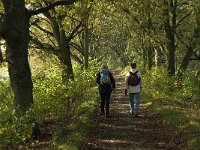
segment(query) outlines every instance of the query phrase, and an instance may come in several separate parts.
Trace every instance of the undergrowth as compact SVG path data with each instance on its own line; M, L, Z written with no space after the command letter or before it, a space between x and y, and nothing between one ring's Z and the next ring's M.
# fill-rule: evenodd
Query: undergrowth
M16 109L13 105L12 101L13 97L12 92L9 85L9 81L0 81L0 91L1 89L0 102L0 149L44 149L78 149L83 141L90 121L89 117L93 114L95 102L97 98L96 90L95 77L95 71L96 73L95 67L90 69L90 71L82 70L75 70L75 81L70 81L64 85L60 76L55 75L51 76L34 76L33 79L34 87L33 91L34 99L34 104L24 116L18 117L16 113ZM35 141L32 140L31 136L34 124L33 125L33 120L39 124L41 131L41 141Z
M199 98L200 92L200 77L195 75L196 74L192 72L188 73L185 73L181 78L176 76L168 76L167 71L162 68L158 68L146 73L143 77L143 82L144 86L142 94L144 100L150 102L155 110L159 113L162 118L169 126L182 135L187 139L188 143L189 149L194 150L200 150L200 110L200 96Z

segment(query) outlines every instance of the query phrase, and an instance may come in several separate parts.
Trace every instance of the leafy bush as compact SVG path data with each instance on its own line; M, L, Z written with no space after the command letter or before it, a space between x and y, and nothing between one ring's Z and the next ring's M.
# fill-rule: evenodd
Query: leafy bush
M44 123L49 121L54 124L51 128L54 144L62 141L63 139L70 138L69 136L66 136L66 130L70 130L71 124L75 124L72 126L77 126L82 125L86 126L84 122L89 120L84 117L88 112L94 111L91 109L96 99L95 74L96 73L95 66L89 70L91 71L81 70L75 70L75 81L70 81L64 85L60 76L58 76L49 72L48 76L40 76L38 75L33 78L34 87L33 91L34 99L34 106L24 115L18 118L17 112L12 103L13 96L8 82L0 83L0 89L1 93L0 98L0 139L2 139L0 142L0 149L8 149L6 148L14 149L18 148L20 144L21 145L31 139L32 130L34 125L33 120L39 123L42 128ZM73 147L76 147L76 145L80 145L81 139L73 139ZM75 132L83 132L79 134L82 138L84 131L76 130ZM55 73L58 68L54 68L55 70L51 68L51 72ZM71 133L70 135L75 135Z
M188 142L191 149L200 149L199 144L200 139L198 134L195 134L200 132L200 125L198 122L199 118L200 100L200 81L198 77L192 72L188 73L184 73L183 76L177 76L169 77L167 71L163 68L154 69L143 76L144 87L143 92L143 96L146 101L150 101L153 105L152 105L159 113L162 118L173 128L177 131L181 133L186 137Z
M31 135L32 129L33 124L30 124L30 123L32 119L30 114L32 111L32 109L26 113L23 117L19 117L17 113L16 108L13 107L12 102L12 93L9 85L9 81L2 81L4 82L0 82L0 89L1 93L0 98L0 137L0 149L2 149L17 148L19 144L21 144L25 142Z

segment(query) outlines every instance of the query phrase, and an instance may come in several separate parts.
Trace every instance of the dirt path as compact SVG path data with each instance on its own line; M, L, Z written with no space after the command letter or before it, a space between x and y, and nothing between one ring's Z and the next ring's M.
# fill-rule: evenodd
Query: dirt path
M130 114L129 109L129 101L127 96L124 96L123 91L124 87L123 86L124 78L118 74L120 72L113 72L114 76L116 80L116 88L111 97L110 104L110 116L111 117L107 118L100 116L99 111L95 116L87 139L84 145L81 150L158 150L156 149L163 150L187 150L185 142L181 136L171 130L159 119L158 115L155 114L150 107L141 100L140 111L140 117L136 118Z

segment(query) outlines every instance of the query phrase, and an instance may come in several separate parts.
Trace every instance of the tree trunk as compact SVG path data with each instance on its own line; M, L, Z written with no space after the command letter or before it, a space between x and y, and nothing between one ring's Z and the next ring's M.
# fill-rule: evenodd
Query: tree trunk
M195 31L194 32L194 36L196 48L198 49L199 53L200 54L200 1L198 4L198 8L197 6L198 10L197 8L196 21L197 27ZM199 56L200 59L200 55Z
M89 65L89 35L88 22L88 18L84 18L84 58L85 62L84 66L85 64L85 69L88 69Z
M65 33L64 29L60 29L60 38L59 53L59 59L62 64L63 64L62 77L63 81L65 82L70 79L70 80L74 80L74 76L73 71L71 60L70 53L70 49L69 42L66 40L67 38L65 34Z
M33 101L33 97L32 92L33 86L29 64L28 59L28 54L29 32L29 19L25 5L24 0L2 1L3 5L4 5L5 13L5 17L3 22L1 22L1 36L5 39L6 43L6 58L8 62L8 68L11 84L12 89L14 93L14 102L15 106L18 106L24 110L26 110L32 105Z
M0 49L0 66L3 61L3 55L1 50L1 46Z
M143 62L143 67L146 68L147 64L147 52L145 48L143 46L142 51L143 56L142 54Z
M147 50L147 66L148 70L151 70L153 64L152 63L152 56L153 50L152 52L153 49L150 45Z
M147 51L145 47L144 40L141 36L141 42L142 54L142 58L143 62L142 60L143 64L143 67L146 68L147 64Z
M91 10L87 9L89 2L88 0L84 1L86 2L81 1L81 6L84 10L85 9L83 13L80 15L82 16L80 16L83 23L84 32L82 37L84 50L84 68L87 69L88 69L89 65L89 30L88 26L89 12Z
M194 48L193 47L189 47L187 50L187 52L182 61L181 65L179 69L179 72L183 72L186 71L187 67L189 64L192 54Z
M165 1L166 10L165 8L164 12L165 20L164 24L165 30L167 41L167 46L168 54L167 52L168 56L167 54L168 60L168 71L170 75L175 75L175 37L176 21L176 0L174 3L173 0L171 0L171 4L167 4L169 3ZM172 10L172 18L170 18L169 9ZM169 21L172 20L172 22Z
M161 66L161 62L162 54L161 50L158 46L155 50L155 66L157 67Z
M47 18L51 21L51 25L53 33L54 36L58 45L58 51L56 53L59 60L62 65L62 78L63 82L65 82L70 79L70 80L74 80L74 75L71 60L70 53L70 49L69 42L71 41L68 41L64 31L62 23L59 23L57 19L56 21L56 18L51 16L50 13L46 12L47 13L44 13Z

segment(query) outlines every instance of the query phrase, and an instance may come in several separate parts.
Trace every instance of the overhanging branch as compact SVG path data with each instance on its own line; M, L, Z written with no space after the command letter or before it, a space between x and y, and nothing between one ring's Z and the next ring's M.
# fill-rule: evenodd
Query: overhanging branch
M80 22L78 26L75 27L77 28L75 28L67 39L67 41L69 41L75 37L75 35L78 35L76 34L75 34L82 25L82 22Z
M68 0L64 1L59 1L52 3L47 6L34 11L29 11L29 16L32 17L30 16L41 14L39 13L44 13L56 7L56 6L65 5L70 5L77 1L78 0Z

